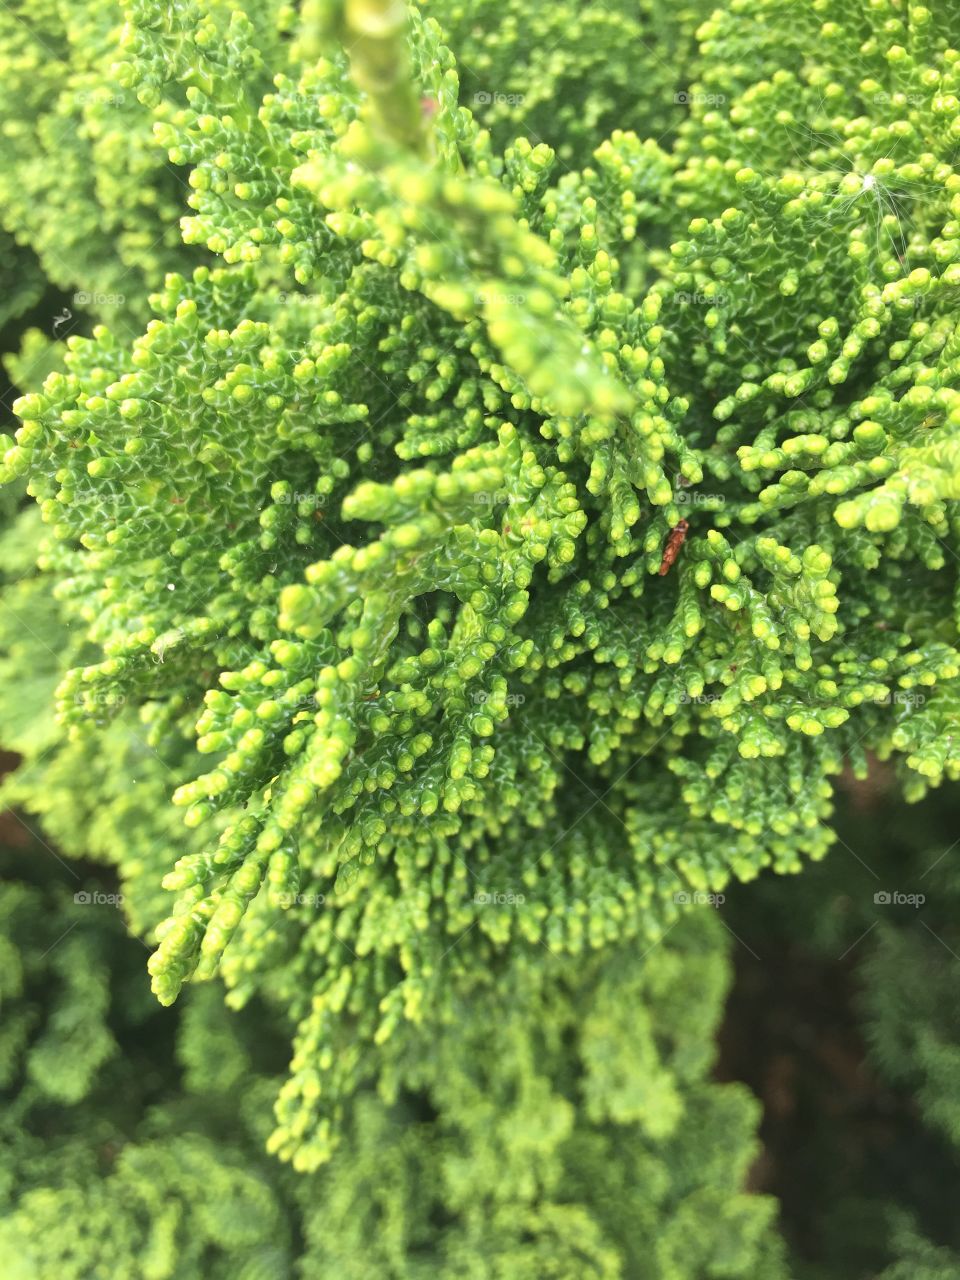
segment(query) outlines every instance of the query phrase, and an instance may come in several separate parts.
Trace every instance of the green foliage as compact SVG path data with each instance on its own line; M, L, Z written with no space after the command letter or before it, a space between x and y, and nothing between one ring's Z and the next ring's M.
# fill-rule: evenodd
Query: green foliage
M36 335L11 363L21 426L4 440L3 479L24 479L46 527L33 572L36 518L21 514L8 538L23 566L6 588L0 704L26 765L5 789L67 852L114 865L161 1004L220 974L235 1010L268 1008L295 1041L268 1145L320 1188L305 1258L347 1277L371 1237L382 1275L726 1277L779 1274L767 1203L742 1194L754 1118L743 1094L704 1084L723 979L712 919L699 900L768 869L792 874L830 848L833 776L891 758L908 799L959 775L956 579L960 485L960 177L953 165L960 125L955 21L893 0L735 0L726 8L477 6L322 0L304 5L130 2L123 27L101 5L46 6L26 26L9 10L4 224L60 289L82 288L100 325L55 353ZM215 1197L252 1205L224 1233L230 1249L258 1248L282 1210L200 1136L129 1160L109 1176L166 1186L179 1162ZM188 1194L154 1242L120 1220L111 1250L201 1269L217 1236ZM914 1050L942 1099L941 1042ZM114 1192L97 1188L62 1212L98 1214ZM25 1210L44 1222L61 1212L45 1192ZM381 1203L369 1183L384 1166L391 1190ZM38 50L47 36L63 54L49 67ZM40 662L19 623L31 614Z
M181 1023L177 1051L185 1066L182 1089L157 1008L138 972L139 944L126 937L118 919L117 895L81 883L73 871L36 884L14 879L2 892L4 1025L0 1057L0 1081L13 1100L4 1107L0 1239L7 1274L23 1280L87 1280L126 1275L158 1280L213 1276L280 1277L292 1275L289 1207L280 1203L283 1189L262 1150L262 1132L248 1118L264 1108L255 1059L235 1036L219 998L194 1003ZM246 1097L239 1110L231 1096L242 1076ZM52 856L36 846L32 858L55 868Z
M826 852L831 775L848 755L900 753L914 795L956 768L952 686L960 667L941 586L952 539L957 352L952 303L954 177L932 89L906 127L835 108L827 143L819 133L828 65L759 82L708 110L694 84L691 116L673 153L619 131L597 149L597 168L559 175L549 146L519 141L500 158L459 99L457 74L435 26L411 15L409 63L437 108L411 123L402 78L383 78L401 35L363 36L363 9L339 18L359 93L335 47L296 79L279 72L258 110L251 91L268 73L254 20L185 10L160 20L145 8L123 76L160 114L159 137L176 163L193 166L188 236L235 265L167 278L146 333L129 348L107 329L71 342L66 368L17 405L25 423L4 462L9 476L25 473L54 536L44 560L103 659L74 669L61 686L61 714L80 736L112 701L141 706L154 751L199 717L197 745L214 766L175 793L206 840L164 879L180 896L151 965L161 1000L221 965L238 1002L267 989L300 1011L300 1044L324 1044L318 1010L345 1007L369 1043L383 1043L402 1021L439 1019L460 974L496 964L505 947L566 952L660 934L687 895ZM276 1144L311 1165L324 1156L329 1112L352 1077L341 1062L324 1091L295 1073ZM934 46L864 86L952 86L952 58ZM685 512L693 525L675 570L660 574L668 534ZM719 18L702 30L701 62L728 61ZM490 911L476 892L523 896L509 911ZM668 252L646 247L650 235L687 232ZM760 132L777 95L793 104ZM897 194L910 183L917 199L901 213Z
M461 83L461 101L493 136L498 148L510 145L518 134L555 145L560 162L570 166L588 163L597 142L616 128L634 129L642 136L661 140L675 130L686 114L689 62L695 50L694 32L714 6L701 0L685 4L660 5L644 0L629 3L537 6L476 0L472 3L442 0L421 5L423 14L437 19L456 54Z
M124 335L141 311L148 284L166 264L184 259L176 223L186 182L151 142L151 114L117 83L110 66L120 56L121 13L118 7L89 0L16 0L0 9L0 42L3 70L0 80L0 221L6 231L35 254L48 281L72 295L68 310L108 316Z
M768 1280L784 1274L768 1198L732 1193L753 1157L757 1105L742 1086L710 1084L711 1040L729 979L726 937L716 920L688 921L644 963L628 953L593 961L586 970L527 967L479 984L424 1057L417 1037L409 1036L380 1095L364 1089L345 1110L343 1148L321 1174L296 1176L264 1155L275 1031L263 1009L231 1016L213 986L192 993L180 1016L158 1013L111 894L89 882L78 890L72 873L44 874L40 885L11 878L2 895L5 1028L0 1049L0 1083L16 1097L0 1128L5 1156L0 1242L18 1280L81 1280L125 1274L151 1280L199 1276L346 1278L374 1275L385 1280L468 1275L486 1280L631 1276L654 1280L697 1273L750 1277L763 1256ZM294 1269L294 1242L305 1240Z

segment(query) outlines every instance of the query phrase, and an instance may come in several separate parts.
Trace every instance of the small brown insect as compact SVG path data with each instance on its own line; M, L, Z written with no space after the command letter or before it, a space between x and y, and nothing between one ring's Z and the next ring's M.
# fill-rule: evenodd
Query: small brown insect
M689 530L689 523L685 520L680 520L676 526L671 530L666 543L661 564L659 570L659 575L664 576L675 562Z

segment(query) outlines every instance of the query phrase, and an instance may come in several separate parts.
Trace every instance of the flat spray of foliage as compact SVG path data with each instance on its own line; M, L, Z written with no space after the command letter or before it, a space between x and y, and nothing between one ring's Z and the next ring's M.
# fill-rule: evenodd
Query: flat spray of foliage
M65 363L16 404L22 425L4 442L3 477L24 477L45 524L39 573L15 584L26 605L56 583L49 619L60 713L9 790L63 845L116 864L133 929L157 944L149 966L160 1002L219 973L236 1008L260 1000L293 1027L293 1062L279 1090L270 1149L313 1177L373 1112L419 1092L440 1115L470 1105L471 1158L445 1157L439 1196L468 1242L445 1246L452 1276L776 1276L765 1201L729 1194L661 1257L646 1243L656 1218L741 1181L751 1150L747 1114L716 1142L733 1163L715 1173L706 1139L654 1178L616 1128L675 1144L696 1107L678 1083L706 1072L724 954L698 897L826 854L834 776L874 755L894 761L908 799L960 773L956 575L960 486L960 51L956 14L890 0L736 0L711 15L707 6L462 4L316 0L302 6L132 0L123 29L89 30L95 5L60 6L99 52L70 72L94 94L76 136L111 191L125 278L150 285L153 257L172 265L135 337L102 306L91 338L70 337ZM503 1266L476 1257L472 1204L525 1207ZM694 1061L657 1068L668 1026L690 1019ZM529 1099L519 1128L485 1150L482 1136L504 1123L497 1090ZM63 223L52 218L35 231L39 261L64 262ZM640 1201L611 1222L599 1187L607 1173ZM383 1276L421 1276L412 1237L380 1269ZM111 91L130 121L108 147L102 119ZM684 995L685 936L697 940L699 994ZM119 137L152 187L134 200ZM167 245L169 202L187 207L180 246ZM11 128L7 183L31 167ZM74 109L37 78L51 123ZM734 1096L703 1085L708 1111ZM156 244L132 235L155 218Z

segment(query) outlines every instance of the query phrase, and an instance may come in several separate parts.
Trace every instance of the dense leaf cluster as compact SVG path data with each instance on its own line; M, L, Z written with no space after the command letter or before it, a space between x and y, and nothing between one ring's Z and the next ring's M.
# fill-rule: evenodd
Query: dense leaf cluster
M610 1124L676 1143L707 1064L661 1071L655 971L683 964L664 936L711 938L703 896L827 853L834 776L892 757L909 799L958 775L956 573L960 484L960 173L960 60L951 16L889 0L738 0L712 14L691 3L665 18L650 5L507 7L316 0L301 7L131 0L122 30L93 5L50 6L52 29L74 39L66 90L18 25L9 111L6 226L61 289L90 283L93 335L69 337L62 363L38 336L11 369L23 389L1 473L25 481L45 526L37 574L25 562L2 622L9 699L29 648L18 622L33 607L46 650L21 700L40 708L56 682L59 722L20 713L12 724L28 765L7 789L66 848L116 865L131 927L158 946L149 964L157 997L169 1005L187 982L223 976L235 1008L261 1001L296 1028L291 1070L279 1089L271 1148L312 1177L361 1132L372 1146L409 1092L479 1139L485 1096L529 1097L544 1169L516 1137L462 1180L411 1130L397 1149L405 1177L444 1167L435 1202L460 1215L443 1250L464 1272L477 1251L475 1207L514 1161L539 1242L486 1275L565 1275L588 1239L596 1275L749 1275L764 1244L764 1205L726 1198L699 1260L663 1232L681 1193L677 1174L609 1162ZM592 1197L609 1167L659 1208L628 1241L591 1201L580 1230L549 1207ZM690 1195L706 1197L743 1179L749 1115L710 1166L702 1143ZM58 127L81 121L59 186L78 218L28 218L53 181ZM436 1224L423 1203L384 1246L397 1276ZM469 1083L493 1022L502 1041L497 1068ZM703 1125L731 1102L705 1086ZM34 546L33 517L21 517L10 543ZM109 312L121 279L133 281L122 318ZM631 1032L617 1020L639 1007L652 1022ZM452 1117L472 1087L477 1108Z

